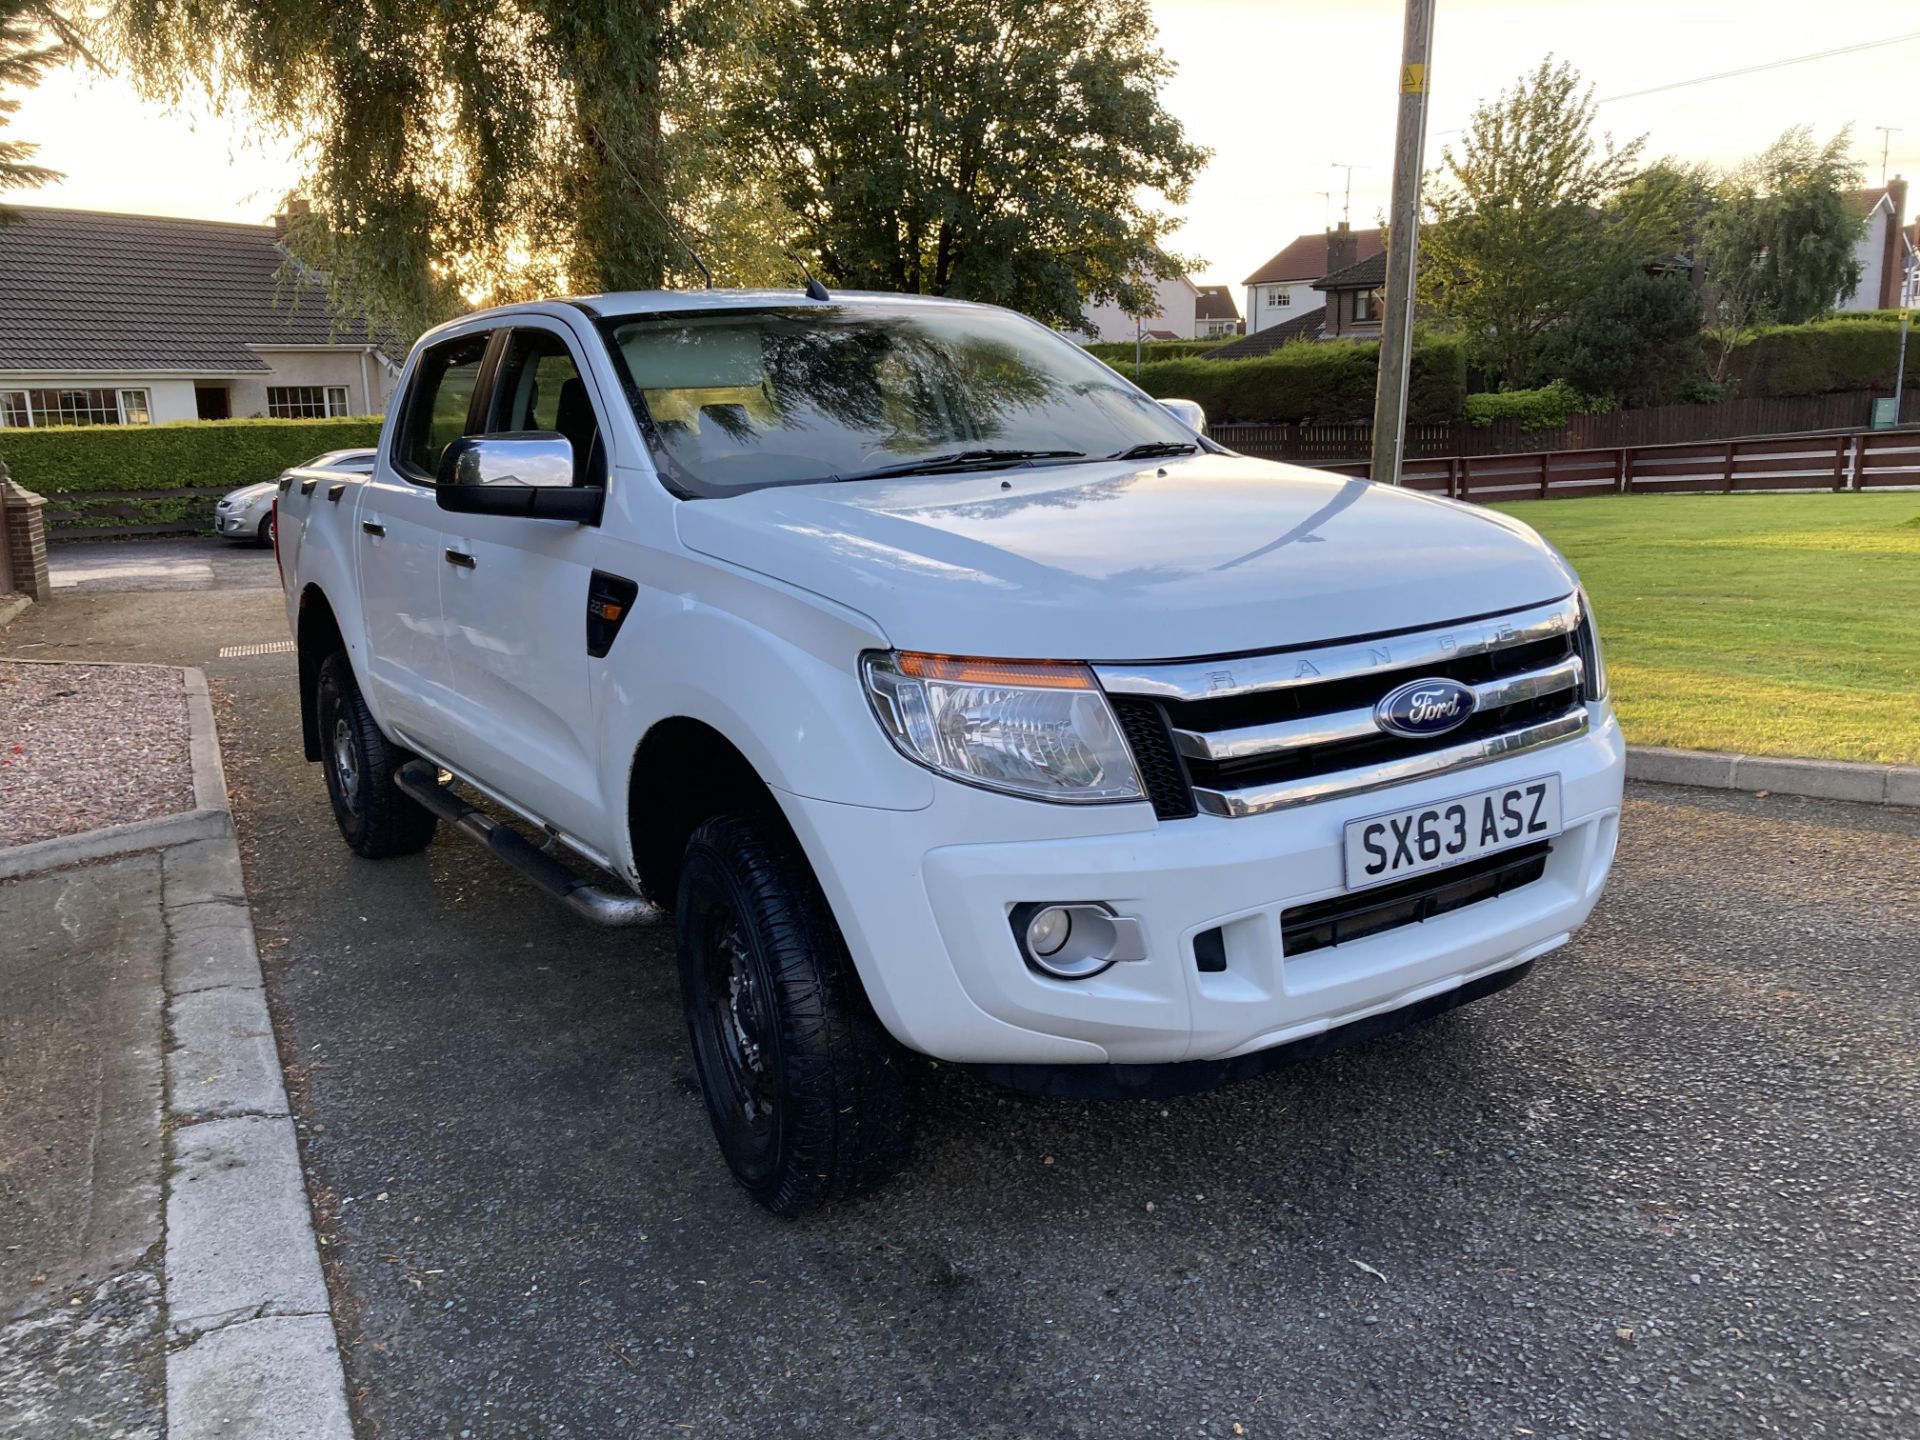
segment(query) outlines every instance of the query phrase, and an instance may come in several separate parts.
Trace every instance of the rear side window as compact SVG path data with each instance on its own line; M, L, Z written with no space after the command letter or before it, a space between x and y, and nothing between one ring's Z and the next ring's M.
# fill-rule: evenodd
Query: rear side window
M465 336L433 346L422 355L410 392L401 432L397 461L416 478L431 483L437 476L440 457L449 443L469 432L468 416L489 338L485 333Z

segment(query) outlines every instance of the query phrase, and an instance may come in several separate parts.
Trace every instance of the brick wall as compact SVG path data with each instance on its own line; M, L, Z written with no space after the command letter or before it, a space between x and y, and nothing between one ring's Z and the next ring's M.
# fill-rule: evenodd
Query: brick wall
M45 501L12 480L4 462L0 460L0 505L5 511L4 537L11 588L41 603L48 601L51 594L44 527L41 514Z

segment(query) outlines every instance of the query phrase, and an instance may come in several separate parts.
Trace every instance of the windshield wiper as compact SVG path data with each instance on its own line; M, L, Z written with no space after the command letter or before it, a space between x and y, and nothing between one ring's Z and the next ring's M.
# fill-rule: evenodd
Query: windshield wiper
M1084 452L1072 450L1011 449L976 448L951 452L898 463L834 478L841 481L856 481L914 474L1007 466L1035 460L1084 458Z
M1133 460L1195 453L1199 448L1197 444L1186 442L1146 442L1114 454L1107 458L1119 460Z

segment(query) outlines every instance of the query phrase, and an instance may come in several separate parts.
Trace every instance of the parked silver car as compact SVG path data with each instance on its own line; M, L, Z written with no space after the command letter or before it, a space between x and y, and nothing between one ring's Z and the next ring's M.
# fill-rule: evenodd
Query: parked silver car
M243 486L222 498L215 507L214 529L220 537L271 546L273 542L273 502L279 485L277 479ZM335 470L348 474L366 475L372 473L376 451L372 449L356 448L325 452L293 468Z

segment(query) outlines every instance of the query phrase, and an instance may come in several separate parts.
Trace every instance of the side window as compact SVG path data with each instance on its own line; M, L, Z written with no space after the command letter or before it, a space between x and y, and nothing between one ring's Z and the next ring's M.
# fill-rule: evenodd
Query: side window
M423 354L410 390L398 444L397 462L416 479L431 482L437 475L440 456L450 442L468 432L468 413L490 336L485 333L465 336L436 345Z
M598 421L585 383L565 341L559 335L545 330L524 329L513 331L503 355L494 387L489 429L490 433L555 432L570 440L573 449L576 485L604 484L605 457Z

